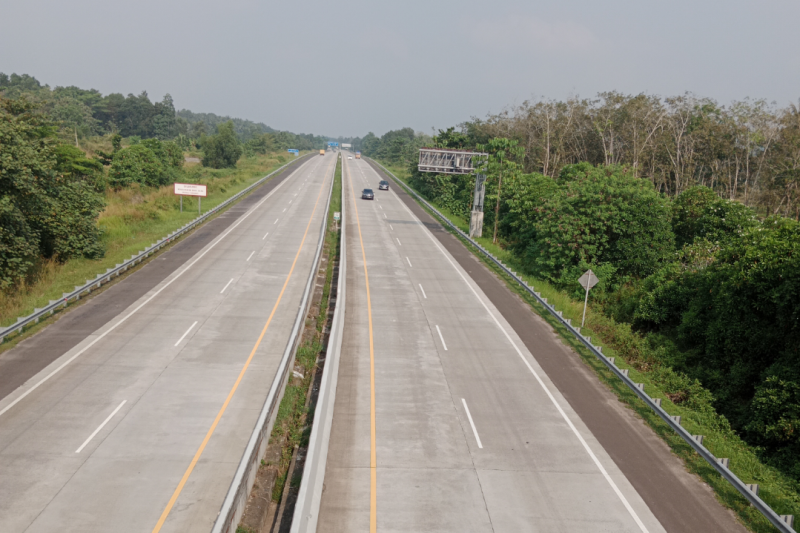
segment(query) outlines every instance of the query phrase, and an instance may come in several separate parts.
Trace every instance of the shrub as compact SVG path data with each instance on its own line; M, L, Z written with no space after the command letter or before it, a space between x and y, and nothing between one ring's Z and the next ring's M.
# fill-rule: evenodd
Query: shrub
M219 125L217 135L206 137L202 139L202 148L204 155L202 162L203 166L220 169L223 168L234 168L238 160L242 154L242 149L235 133L233 123L230 121L226 123Z
M158 186L168 184L169 176L161 160L151 149L146 146L145 141L119 151L115 154L109 171L109 183L112 187L120 188L129 186L134 183L150 186Z
M668 202L654 190L650 182L636 178L618 166L596 167L584 163L565 167L557 190L545 198L541 205L534 208L531 216L533 237L525 249L524 255L544 277L557 281L565 268L571 270L582 263L599 267L609 263L621 275L640 276L651 274L673 253L674 237L670 225L671 213Z

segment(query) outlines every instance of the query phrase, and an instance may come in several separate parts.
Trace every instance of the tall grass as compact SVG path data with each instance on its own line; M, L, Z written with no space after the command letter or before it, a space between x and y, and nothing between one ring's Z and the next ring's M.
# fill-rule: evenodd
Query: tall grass
M180 200L173 194L171 185L159 188L134 187L116 191L106 191L106 206L98 220L106 255L99 259L76 258L63 263L42 259L24 282L0 294L0 325L5 326L14 323L17 317L28 315L37 307L42 307L90 279L123 261L165 235L179 228L197 216L198 201L194 198L184 198L184 211L179 210ZM206 212L288 161L288 157L282 154L269 154L240 160L235 169L208 169L198 165L186 165L185 178L187 182L207 184L208 196L202 200L202 211Z
M730 468L744 483L759 483L759 496L779 514L800 515L800 487L797 482L759 459L755 449L743 441L731 428L726 419L715 411L709 401L674 403L670 386L674 376L668 368L651 364L643 354L647 352L646 340L631 329L629 324L617 322L590 306L586 313L586 323L581 333L592 338L592 344L603 346L603 355L616 358L617 366L628 370L633 382L644 383L646 392L653 398L661 398L663 407L669 414L682 416L681 424L692 434L705 436L703 443L716 457L730 458ZM748 529L758 533L775 532L775 528L741 495L659 417L524 289L492 262L459 237L478 257L560 334L563 341L580 355L582 359L615 394L642 418L670 447L683 461L689 471L695 473L713 488L718 499L723 505L733 510ZM583 301L577 301L545 281L524 273L528 268L515 254L493 243L489 236L474 239L523 279L574 323L580 324L583 311ZM437 205L434 199L425 198L454 224L468 233L468 221ZM407 184L410 176L406 168L383 164Z

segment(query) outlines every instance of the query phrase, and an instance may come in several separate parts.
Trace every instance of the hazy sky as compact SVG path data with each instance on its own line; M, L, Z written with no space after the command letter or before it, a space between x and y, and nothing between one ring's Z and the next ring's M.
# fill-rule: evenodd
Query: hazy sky
M677 95L688 91L726 103L743 97L764 98L783 106L800 99L800 2L796 0L563 0L546 2L511 0L478 1L470 0L374 2L356 1L145 0L122 2L91 0L0 0L0 72L28 73L53 86L70 85L126 94L146 90L154 101L170 92L178 108L258 120L278 129L332 135L360 135L408 126L428 133L535 97L564 98L570 95L592 96L601 91Z

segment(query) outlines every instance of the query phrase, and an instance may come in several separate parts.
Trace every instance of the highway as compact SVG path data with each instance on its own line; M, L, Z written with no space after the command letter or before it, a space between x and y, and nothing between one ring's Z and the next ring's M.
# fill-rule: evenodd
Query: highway
M365 160L345 160L343 176L348 240L346 317L333 421L317 532L387 531L606 532L743 531L733 518L716 503L707 488L686 473L659 439L616 401L540 319L514 301L501 313L472 276L498 283L476 260L462 258L469 253L457 242L448 250L432 232L442 230L425 215L425 224L394 191L378 191L379 176ZM571 397L569 402L538 362L539 358L583 392L562 384ZM623 466L628 459L639 468L634 476L624 474L594 433L602 437ZM360 190L368 187L376 191L375 201L360 200ZM524 314L524 331L511 327L504 312L517 324ZM594 409L587 423L576 412L573 403L587 413ZM641 468L641 457L653 461L657 464ZM632 478L648 497L647 503L633 484ZM450 252L460 250L462 263Z
M0 532L137 532L210 531L283 354L312 264L337 155L333 154L313 156L245 211L237 212L224 229L171 273L124 309L108 308L105 323L0 399ZM150 265L118 284L136 284L136 276L146 272ZM3 358L15 361L15 350L25 350L25 342Z

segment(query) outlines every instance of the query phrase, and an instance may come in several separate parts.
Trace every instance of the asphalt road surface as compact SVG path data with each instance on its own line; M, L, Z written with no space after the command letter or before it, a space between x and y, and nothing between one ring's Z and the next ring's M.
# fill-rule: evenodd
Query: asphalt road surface
M0 532L77 532L208 531L215 519L274 376L293 324L313 258L337 154L312 157L251 205L248 210L227 221L223 230L160 282L124 309L109 311L104 325L84 338L0 400ZM134 283L138 272L119 284Z
M694 477L686 474L662 442L613 398L563 345L544 322L515 300L500 310L483 289L508 292L494 278L456 241L442 246L448 235L426 215L417 216L395 191L377 191L380 176L365 161L345 160L344 184L349 241L345 332L318 532L385 531L606 532L742 531ZM647 502L618 464L626 459L625 439L632 440L634 454L656 459L653 481L648 484L646 471L638 471L637 485L649 489ZM589 408L578 400L574 388L557 386L539 362L540 358L555 370L572 371L571 383L584 386L586 397L595 403ZM590 429L572 404L608 423L618 436ZM682 494L661 493L653 485L666 479ZM375 201L359 199L363 187L376 191ZM652 500L653 489L662 497L676 496L675 503ZM689 520L670 516L685 504ZM609 453L596 433L613 449Z

